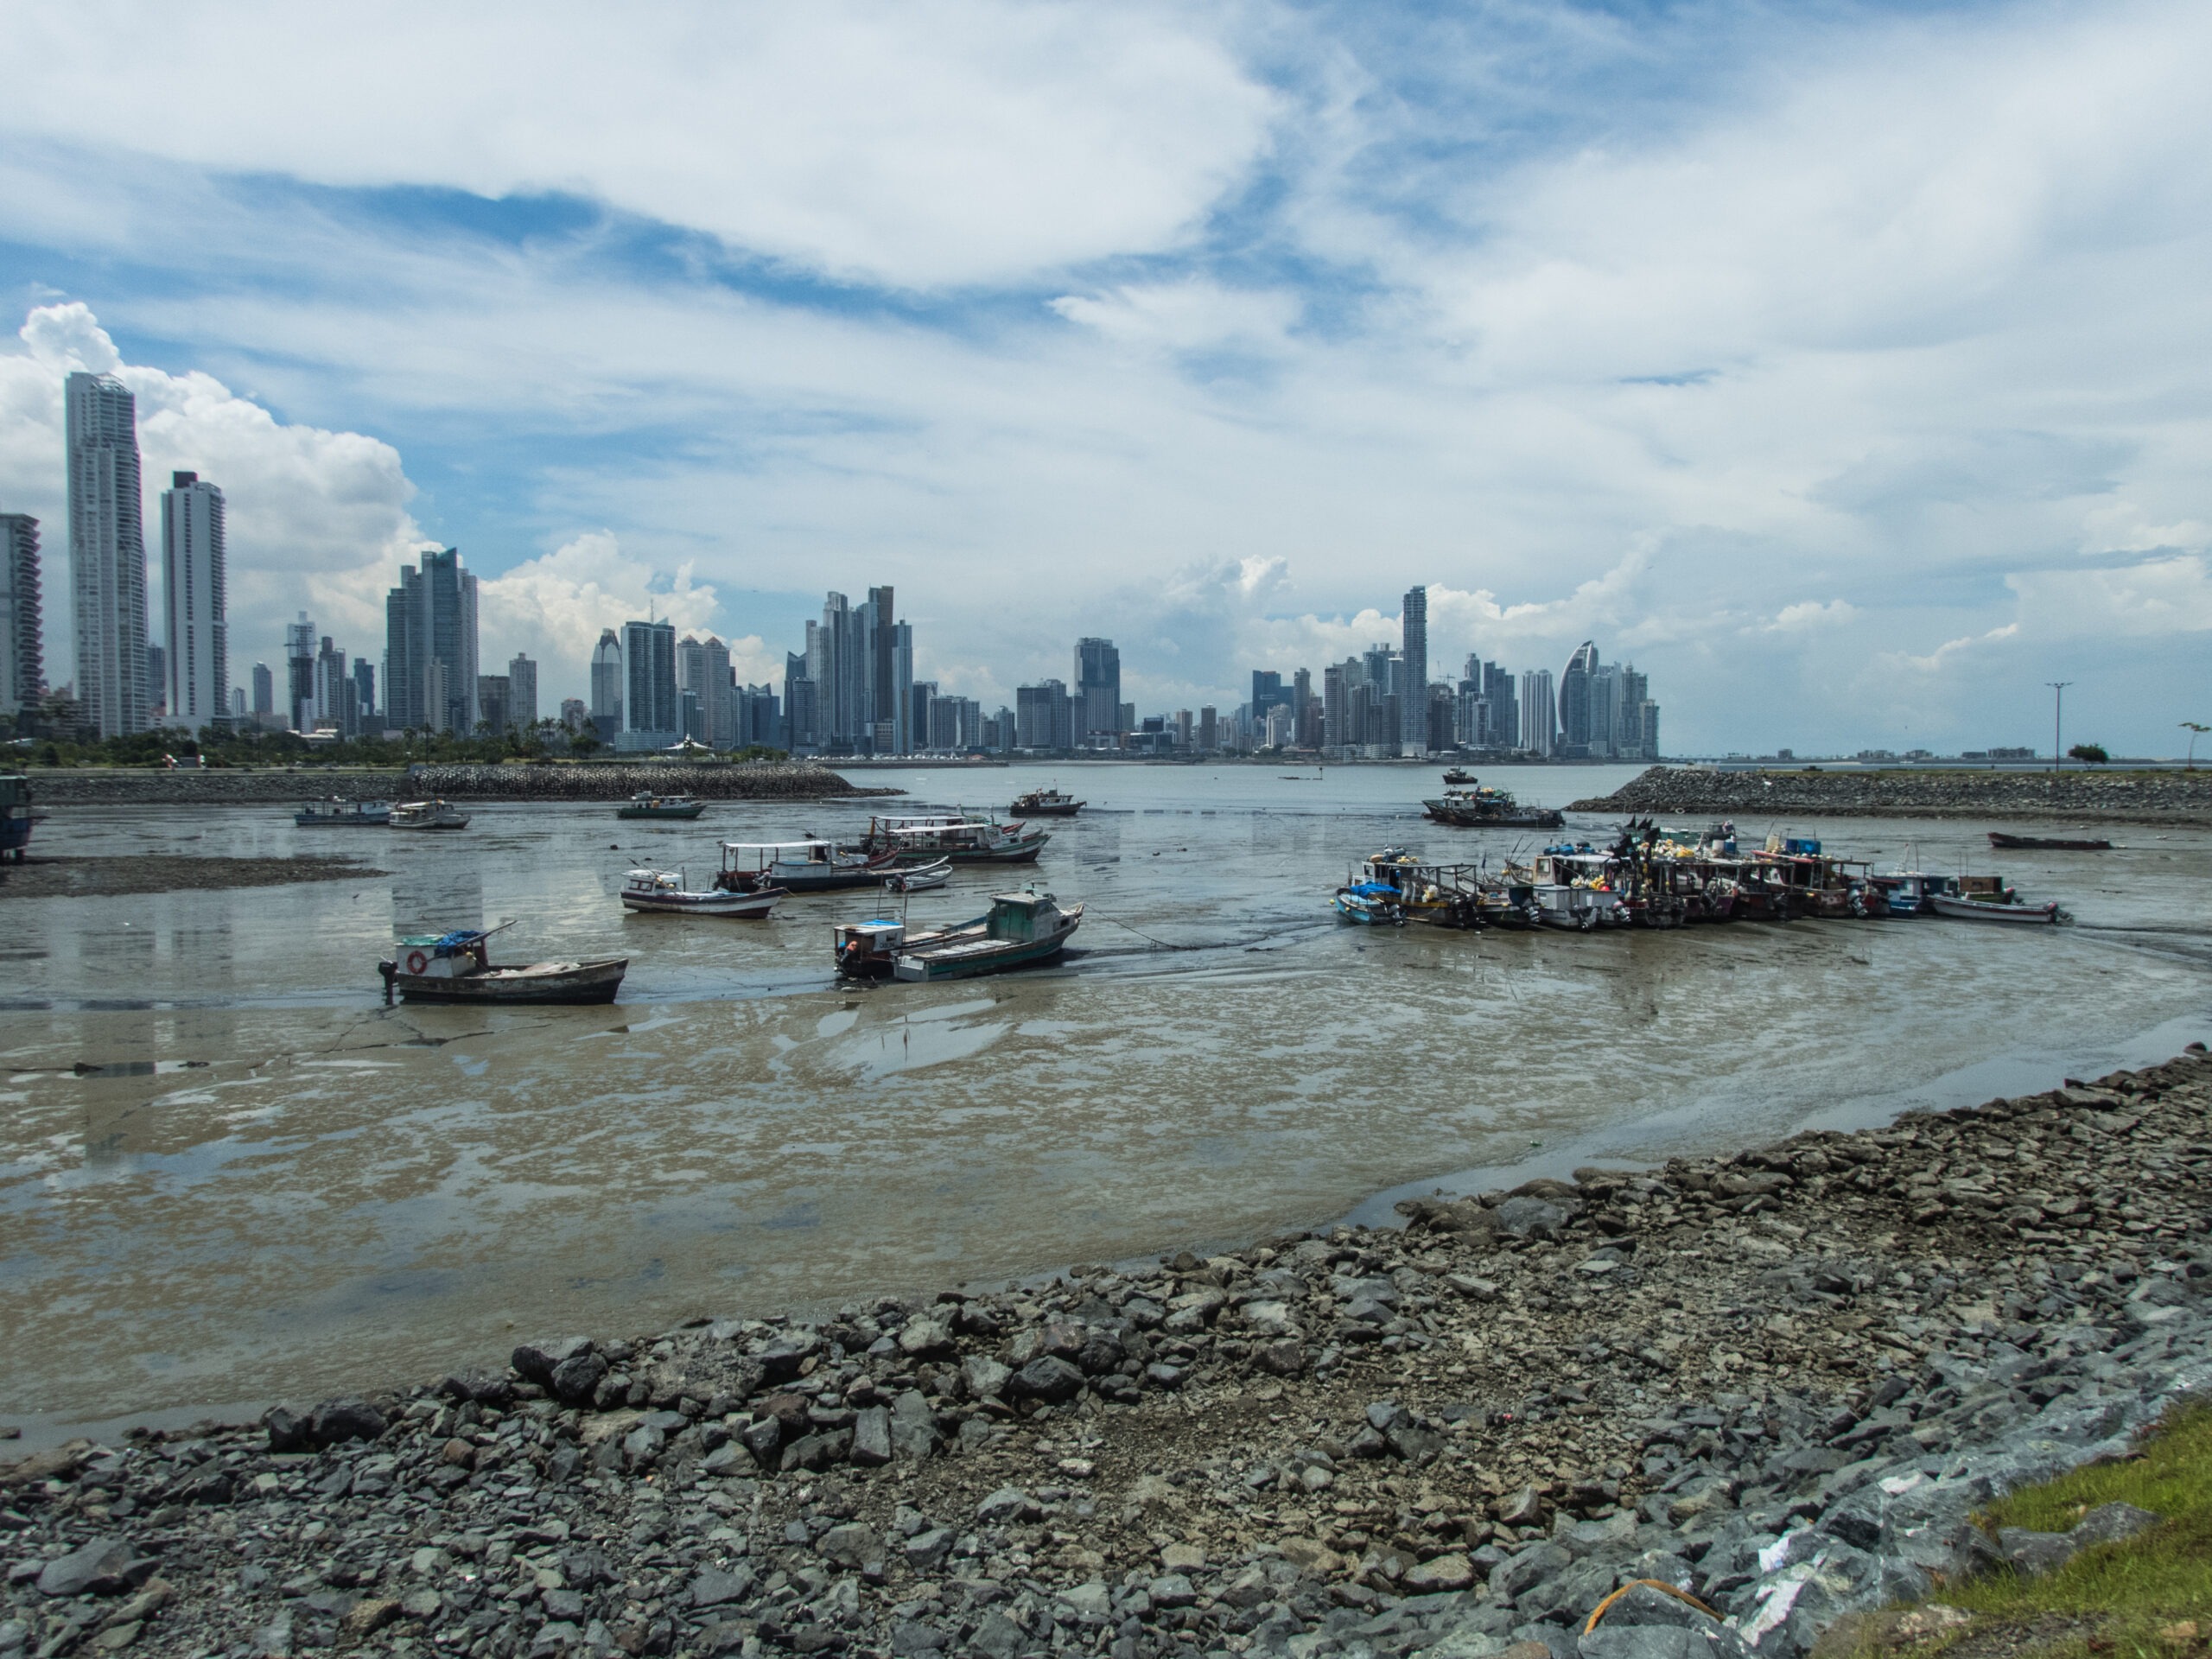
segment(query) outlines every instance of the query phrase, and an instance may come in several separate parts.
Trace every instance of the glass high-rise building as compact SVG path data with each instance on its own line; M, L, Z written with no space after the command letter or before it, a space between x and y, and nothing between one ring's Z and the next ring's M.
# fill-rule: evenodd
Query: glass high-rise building
M621 646L614 629L604 628L593 654L590 668L590 717L601 739L609 742L622 729L624 677Z
M685 734L677 680L677 636L671 622L633 620L623 624L622 654L626 670L624 732L658 741L645 747L671 747Z
M1404 680L1403 687L1393 687L1401 696L1402 740L1417 749L1428 747L1428 688L1426 586L1416 586L1408 590L1403 597L1402 619Z
M1586 756L1593 739L1592 681L1600 662L1593 642L1586 641L1574 652L1560 677L1558 690L1558 713L1560 746L1571 756Z
M27 514L0 514L0 710L13 714L36 708L43 679L41 586L38 518Z
M1520 680L1520 747L1547 758L1554 753L1557 728L1553 677L1548 670L1524 671Z
M419 567L402 566L399 585L387 593L386 721L393 727L469 734L477 722L478 607L476 575L462 569L457 548L422 554Z
M177 471L161 499L168 722L197 731L211 724L227 723L230 715L227 672L226 505L222 490L190 471Z
M67 376L65 390L66 454L78 697L87 721L104 739L145 730L149 709L146 570L139 454L135 427L135 398L115 377L77 372Z
M1119 651L1110 639L1088 636L1078 640L1075 649L1075 694L1080 701L1078 740L1096 733L1117 733L1121 728L1121 690Z

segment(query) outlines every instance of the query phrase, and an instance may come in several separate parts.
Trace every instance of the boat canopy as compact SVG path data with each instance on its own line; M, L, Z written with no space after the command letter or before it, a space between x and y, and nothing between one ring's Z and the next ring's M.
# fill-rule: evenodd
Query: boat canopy
M833 844L825 838L813 838L805 840L766 843L750 843L726 842L720 844L727 851L753 852L774 852L829 847Z

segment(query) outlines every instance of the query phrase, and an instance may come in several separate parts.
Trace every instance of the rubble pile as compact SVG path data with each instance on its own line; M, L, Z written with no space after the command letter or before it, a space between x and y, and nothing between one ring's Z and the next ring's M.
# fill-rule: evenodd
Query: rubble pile
M1811 1133L1740 1154L1404 1204L1405 1228L1284 1236L1225 1255L1073 1268L1045 1282L846 1306L827 1320L721 1319L639 1339L531 1340L496 1364L404 1391L270 1410L258 1424L70 1443L0 1471L0 1656L137 1651L237 1659L354 1649L405 1656L963 1654L1169 1659L1251 1652L1294 1659L1683 1659L1707 1652L1796 1659L1834 1620L2005 1562L2033 1572L2155 1519L2107 1505L2069 1535L1982 1534L1968 1516L2000 1493L2123 1450L2173 1399L2209 1382L2203 1207L2212 1157L2212 1061L2198 1048L2161 1066L1855 1135Z

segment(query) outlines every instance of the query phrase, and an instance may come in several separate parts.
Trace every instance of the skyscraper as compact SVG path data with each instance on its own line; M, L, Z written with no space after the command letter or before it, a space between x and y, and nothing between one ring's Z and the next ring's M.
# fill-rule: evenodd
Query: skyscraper
M1592 677L1600 664L1594 643L1586 640L1571 657L1559 683L1558 702L1560 747L1573 759L1586 756L1592 740Z
M394 726L466 734L472 731L479 718L475 696L478 666L477 576L462 569L457 548L423 553L419 568L402 566L399 585L388 592L385 693L388 721ZM441 670L433 690L432 667Z
M1402 740L1419 750L1427 747L1429 736L1426 586L1415 586L1405 594L1402 603L1402 656L1405 665L1403 686L1391 688L1401 693Z
M39 520L28 514L0 514L0 712L16 714L36 707L43 678Z
M378 714L375 693L376 670L367 657L355 658L353 672L355 691L355 709L359 731L365 733L381 731L383 728Z
M590 717L601 739L610 742L622 728L624 676L621 647L614 629L604 628L593 655L590 669Z
M912 625L899 621L892 630L892 675L894 705L900 722L893 735L893 753L910 753L921 747L922 731L918 728L912 715L914 702L913 652Z
M1514 676L1498 663L1482 665L1482 694L1490 705L1489 743L1492 747L1510 749L1520 742L1520 721Z
M626 669L624 735L635 734L639 741L622 744L626 748L666 747L674 745L684 733L676 679L676 635L672 622L632 620L622 626L622 655Z
M1525 671L1521 677L1519 700L1521 713L1520 747L1541 756L1550 757L1555 747L1556 720L1552 674L1547 670Z
M251 669L252 712L256 716L270 716L274 715L274 676L267 664L257 662Z
M119 379L78 371L67 377L65 397L66 443L76 665L76 690L86 721L104 738L136 733L146 728L148 706L146 569L139 456L135 428L135 398Z
M526 730L535 726L538 720L537 664L524 655L518 653L509 662L506 677L509 683L508 722Z
M868 589L868 634L864 643L869 664L870 703L867 721L870 729L864 734L875 753L899 753L900 734L911 727L911 634L905 683L901 683L898 664L899 634L893 587L886 585Z
M227 721L229 712L226 607L226 506L222 491L192 472L177 471L161 499L164 610L166 614L168 721L196 731L213 722Z
M1080 701L1078 740L1095 733L1116 733L1120 728L1120 664L1118 650L1110 639L1088 636L1078 640L1075 649L1075 694Z
M302 610L295 623L285 626L288 700L287 711L288 729L302 734L315 729L316 639L315 624Z
M315 694L312 728L331 729L347 740L358 734L359 728L355 685L348 667L348 653L335 647L330 636L323 636L314 663Z

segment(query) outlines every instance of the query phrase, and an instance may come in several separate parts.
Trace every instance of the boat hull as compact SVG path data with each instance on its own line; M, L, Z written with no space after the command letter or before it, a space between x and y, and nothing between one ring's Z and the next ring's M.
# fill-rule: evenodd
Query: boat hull
M1996 832L1988 832L1988 839L1993 849L2091 851L2112 849L2113 844L2107 839L2073 839L2017 836Z
M1028 817L1071 818L1078 814L1084 803L1068 803L1026 805L1017 803L1008 808L1009 813Z
M662 819L687 821L697 819L704 811L704 803L681 808L625 807L618 809L616 816L622 820Z
M2055 900L2038 906L1977 901L1937 893L1930 898L1936 914L1952 918L2003 923L2016 925L2054 925L2056 921L2058 907Z
M1076 928L1072 925L1055 937L1041 941L997 942L1001 948L988 951L977 950L954 957L937 957L928 954L902 954L896 959L892 977L900 981L920 982L981 976L1044 962L1059 955Z
M637 912L744 918L766 918L777 900L785 895L781 890L771 889L758 893L674 893L657 895L625 892L620 896L625 908Z
M389 813L385 814L338 817L295 814L296 827L308 828L353 828L365 827L390 828Z
M1565 826L1564 816L1554 810L1538 810L1497 815L1484 815L1451 808L1436 802L1424 803L1427 817L1433 821L1452 828L1509 828L1554 829Z
M391 991L407 1002L489 1005L591 1005L613 1002L626 969L626 957L579 963L536 964L522 969L502 969L454 978L413 976L396 970L396 964L380 963Z

